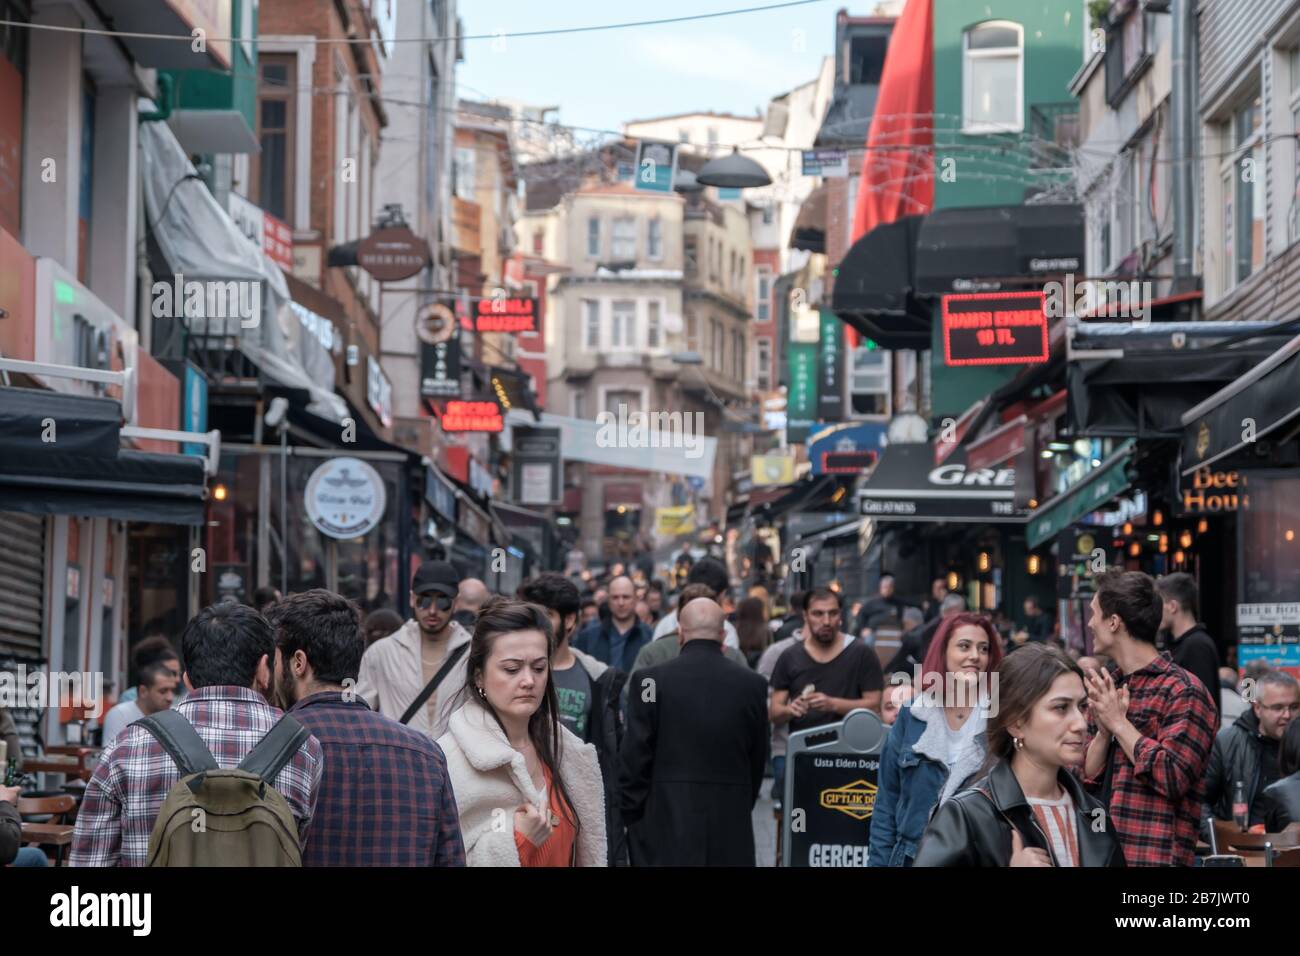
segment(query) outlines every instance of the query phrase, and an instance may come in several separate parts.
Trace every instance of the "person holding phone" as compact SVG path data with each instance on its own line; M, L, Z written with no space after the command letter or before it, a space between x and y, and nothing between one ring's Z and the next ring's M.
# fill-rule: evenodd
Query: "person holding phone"
M1070 769L1083 764L1087 745L1089 698L1082 671L1058 648L1032 642L1006 657L998 669L999 708L990 725L988 758L978 781L940 806L924 833L913 865L920 867L1116 867L1125 865L1122 849L1104 805L1086 792Z
M437 742L444 752L456 802L468 866L547 867L606 866L607 852L603 782L596 750L562 725L550 665L557 641L545 608L522 602L494 598L481 609L466 661L466 682L445 733Z

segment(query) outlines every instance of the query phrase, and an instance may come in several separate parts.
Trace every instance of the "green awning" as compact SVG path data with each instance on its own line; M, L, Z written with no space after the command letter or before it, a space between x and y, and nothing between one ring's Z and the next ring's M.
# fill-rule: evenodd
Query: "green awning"
M1130 486L1126 468L1135 447L1135 439L1128 439L1100 466L1088 474L1082 481L1054 498L1030 514L1027 525L1027 542L1030 548L1036 548L1078 520L1127 490Z

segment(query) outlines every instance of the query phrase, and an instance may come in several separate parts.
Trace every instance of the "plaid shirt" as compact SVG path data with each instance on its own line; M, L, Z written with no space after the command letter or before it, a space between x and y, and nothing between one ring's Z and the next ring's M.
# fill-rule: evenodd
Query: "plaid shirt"
M425 735L372 711L363 700L345 701L342 692L321 692L299 700L289 711L317 737L325 754L325 770L311 833L304 848L304 866L465 866L465 857L456 805L442 750Z
M178 767L154 737L143 728L131 724L104 751L88 785L77 818L69 865L85 867L145 866L152 827L168 792L181 779ZM195 728L221 769L235 768L283 714L250 688L211 685L192 692L176 708ZM272 783L287 802L298 824L300 840L306 840L323 771L321 746L314 737L308 739Z
M1111 793L1109 808L1128 866L1192 865L1199 823L1204 780L1214 738L1217 713L1204 687L1184 669L1172 663L1167 654L1162 654L1130 675L1116 677L1116 686L1127 686L1130 698L1126 717L1142 735L1135 745L1132 762L1117 741L1112 742L1109 759L1111 767ZM1106 772L1104 764L1098 775L1085 781L1094 792L1101 792ZM1090 744L1098 725L1089 721Z

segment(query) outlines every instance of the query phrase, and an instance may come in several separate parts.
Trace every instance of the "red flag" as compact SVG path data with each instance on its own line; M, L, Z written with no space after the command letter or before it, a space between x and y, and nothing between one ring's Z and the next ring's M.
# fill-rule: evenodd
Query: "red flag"
M891 35L883 68L879 92L867 138L859 182L851 236L852 243L876 227L905 216L926 214L933 208L934 190L933 129L934 92L932 30L932 0L909 0ZM847 328L849 347L856 348L859 339L855 329Z

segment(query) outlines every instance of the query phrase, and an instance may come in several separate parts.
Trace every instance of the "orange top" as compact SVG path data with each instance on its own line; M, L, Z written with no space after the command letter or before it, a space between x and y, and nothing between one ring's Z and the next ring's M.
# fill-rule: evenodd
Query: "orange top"
M565 815L565 804L558 788L554 787L550 770L543 767L549 798L550 811L559 821L548 838L540 847L533 845L520 831L515 831L515 839L522 867L530 868L543 867L568 867L573 865L573 856L577 833L576 828Z

